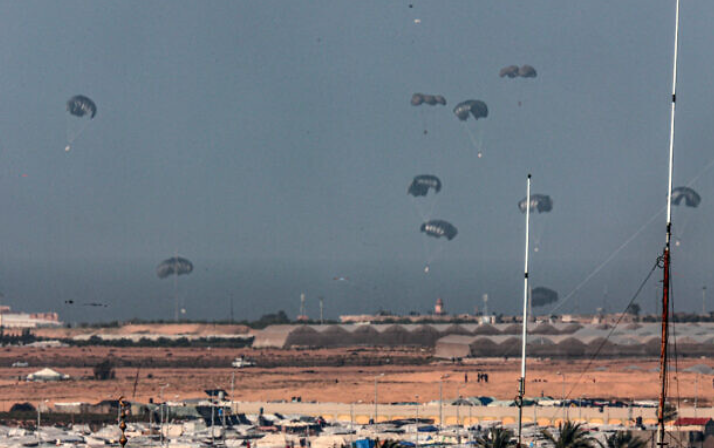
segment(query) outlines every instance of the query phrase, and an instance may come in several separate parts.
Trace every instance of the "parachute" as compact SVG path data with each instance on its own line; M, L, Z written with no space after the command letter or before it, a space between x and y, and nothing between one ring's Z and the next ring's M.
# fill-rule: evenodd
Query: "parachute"
M524 78L533 78L537 77L537 71L533 66L529 65L524 65L520 67L515 65L511 65L501 69L499 72L499 76L503 78L504 77L511 78L511 79L519 77Z
M688 187L677 187L672 190L672 202L676 205L681 205L683 200L686 207L692 207L697 208L701 201L700 195L692 189Z
M461 122L470 139L472 144L477 151L477 157L482 158L483 138L483 128L478 124L478 119L488 117L488 108L485 102L478 100L466 100L456 105L453 112ZM470 115L474 118L474 125L467 125L467 121Z
M177 276L190 274L193 270L193 264L187 259L176 256L177 257L172 257L163 261L157 266L156 271L157 276L161 279L163 279L173 275Z
M511 65L501 69L498 75L502 78L506 77L511 79L518 78L536 78L538 75L536 69L530 65L523 65L519 67L515 65ZM524 88L522 83L515 83L519 85L514 88L518 101L518 107L523 106Z
M437 238L446 237L448 240L452 240L458 234L457 228L450 223L446 221L442 220L431 220L421 224L420 231L425 233L429 236Z
M530 210L539 212L537 213L549 212L552 210L553 204L552 199L547 195L537 194L533 194L530 198ZM523 198L518 204L519 209L524 213L526 212L526 205L527 199Z
M534 307L538 307L546 305L552 303L557 302L559 297L557 292L551 289L544 287L537 287L532 289L531 294L531 305Z
M553 206L553 202L550 196L541 194L532 194L530 197L530 211L532 212L544 213L552 211ZM540 242L548 224L547 219L544 217L538 219L539 222L533 224L533 234L534 252L540 252ZM526 213L527 203L526 197L518 202L519 209L522 213Z
M175 304L174 318L177 323L179 319L179 300L177 288L177 276L190 274L194 269L192 262L185 258L177 256L162 261L157 267L156 270L157 278L164 279L170 276L174 277L173 286L173 292Z
M677 187L672 190L672 203L677 206L684 206L692 208L697 208L702 200L700 196L694 189L687 187ZM679 226L675 228L675 245L678 246L681 244L681 238L685 235L688 224L691 217L691 213L684 211L682 211L679 221Z
M443 96L419 93L414 93L410 102L412 106L431 105L429 106L444 105L448 104ZM434 113L433 111L427 111L428 108L419 108L419 114L421 117L423 128L422 135L428 135L428 129L433 125Z
M414 106L418 106L423 104L432 105L447 105L446 101L444 97L440 95L434 95L418 93L414 93L411 99L411 104Z
M82 134L89 123L97 115L97 107L94 101L83 95L75 95L67 101L66 109L69 113L66 129L67 137L67 144L64 151L70 151L72 143Z
M96 115L97 111L97 107L95 103L89 98L83 95L76 95L68 100L67 105L67 111L72 115L79 117L84 117L91 114L90 119L93 119Z
M415 176L408 189L408 194L415 197L422 196L427 196L429 189L433 189L436 194L441 190L442 184L439 178L433 175L424 174Z
M466 121L471 114L475 120L488 117L488 108L485 102L478 100L466 100L456 105L453 111L459 120Z

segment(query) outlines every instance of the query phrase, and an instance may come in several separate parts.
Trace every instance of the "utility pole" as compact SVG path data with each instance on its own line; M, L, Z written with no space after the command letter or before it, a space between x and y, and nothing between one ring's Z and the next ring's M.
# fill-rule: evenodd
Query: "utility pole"
M231 380L231 414L235 413L234 412L234 396L235 376L235 368L233 368Z
M375 395L374 402L374 424L376 425L378 422L378 380L379 378L384 376L384 372L374 377L374 397Z
M417 448L419 447L419 396L417 395L415 396L416 412L416 442L415 444Z
M439 432L443 427L444 418L443 413L443 383L444 379L449 378L450 375L447 374L440 376L439 389Z

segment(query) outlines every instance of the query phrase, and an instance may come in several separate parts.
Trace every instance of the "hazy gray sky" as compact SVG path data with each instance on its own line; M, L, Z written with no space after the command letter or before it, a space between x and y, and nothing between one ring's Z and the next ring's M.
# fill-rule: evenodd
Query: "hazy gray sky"
M554 212L533 217L534 236L539 243L531 264L533 284L548 286L565 296L665 204L674 0L605 1L451 2L390 1L347 2L329 1L193 2L52 2L48 1L0 2L0 251L0 288L10 306L29 311L56 310L69 321L172 317L172 281L155 278L154 265L177 252L195 262L195 272L177 281L189 318L226 318L232 296L237 320L283 309L294 316L301 292L307 293L310 313L316 315L317 295L325 295L328 316L388 309L397 312L428 309L439 295L452 312L470 312L488 292L492 311L515 312L521 290L524 220L516 205L525 194L526 173L532 172L534 192L552 195ZM714 55L713 2L685 1L681 13L681 43L675 185L692 181L704 200L697 209L676 208L675 225L681 243L674 251L674 285L678 310L701 309L701 287L710 284L714 243L708 230L714 214L714 170L704 170L714 158L712 113L714 78L708 74ZM662 214L581 289L562 311L592 311L606 300L610 310L621 310L659 254L665 238ZM412 176L423 173L438 174L445 186L429 204L433 216L456 224L460 233L451 243L428 239L418 231L424 207L405 194ZM66 153L66 130L78 124L64 109L68 97L83 93L96 101L99 113ZM483 158L451 110L456 103L473 97L489 104L489 118L465 124L482 143ZM540 73L532 80L498 78L500 67L531 63ZM445 95L447 107L413 108L408 101L414 91ZM645 310L653 310L656 282L652 280L640 299ZM70 300L111 304L106 310L64 306ZM349 276L349 282L335 282L334 276Z

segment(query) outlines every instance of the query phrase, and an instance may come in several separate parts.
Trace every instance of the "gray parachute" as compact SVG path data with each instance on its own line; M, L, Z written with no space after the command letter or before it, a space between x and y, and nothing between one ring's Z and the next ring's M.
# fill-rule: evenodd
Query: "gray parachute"
M530 198L530 210L539 212L537 213L550 212L553 206L553 202L550 196L541 194L533 194ZM527 201L524 197L518 204L520 211L524 213L526 212L526 207Z
M434 95L418 93L413 93L411 100L411 104L414 106L418 106L423 104L432 105L446 105L447 103L444 97L440 95Z
M531 294L531 303L533 307L538 307L557 302L559 297L557 292L551 289L544 287L537 287L532 289Z
M672 190L672 202L676 205L681 205L683 201L687 207L698 207L701 201L700 195L694 190L688 187L677 187Z
M68 100L67 105L67 110L71 115L79 117L84 117L89 116L90 119L92 119L96 116L97 112L97 107L93 100L83 95L76 95Z
M437 238L445 237L449 240L451 240L457 235L458 231L456 227L450 223L446 221L442 220L431 220L422 224L420 228L421 232L425 233L429 236Z
M504 77L511 78L511 79L520 77L521 78L533 78L537 77L537 71L533 66L529 65L524 65L520 67L515 65L511 65L501 69L499 72L499 76L503 78Z
M156 271L157 276L161 279L163 279L173 275L177 276L190 274L193 270L193 266L192 262L185 258L180 257L172 257L163 261L157 266Z
M466 121L470 115L476 120L488 117L488 108L485 102L478 100L466 100L456 105L453 111L460 121Z
M441 191L442 184L439 178L433 175L424 174L415 176L408 189L408 194L416 197L423 196L427 196L429 189L433 189L436 194Z

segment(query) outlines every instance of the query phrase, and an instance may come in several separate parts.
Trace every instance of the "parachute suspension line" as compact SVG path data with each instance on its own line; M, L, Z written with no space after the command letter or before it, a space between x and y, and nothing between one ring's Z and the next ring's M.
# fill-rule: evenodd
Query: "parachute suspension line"
M539 252L542 238L548 226L549 214L541 214L538 218L538 224L534 225L535 230L533 240L534 252Z
M173 291L175 306L174 315L174 319L177 324L179 321L179 308L178 293L177 284L178 274L174 274L173 277Z
M482 148L481 139L476 137L473 133L468 124L464 122L462 124L468 135L472 144L477 151L478 151L477 155L480 159L482 156Z
M565 296L563 300L552 309L550 310L549 315L560 309L564 305L586 284L595 276L627 246L635 239L664 211L664 207L656 213L636 231L626 240L589 274L569 293Z
M521 448L522 426L522 416L523 398L525 394L526 362L527 326L528 318L528 303L529 291L528 286L529 272L528 268L529 246L529 231L531 188L531 174L528 174L527 179L526 212L525 240L524 269L523 311L522 332L521 367L521 375L519 381L519 388L517 400L518 408L518 442L517 446Z
M631 305L635 302L650 279L658 267L660 267L660 259L659 256L650 270L642 281L632 297L629 301L608 333L601 342L577 378L568 392L564 397L566 399L572 397L573 393L582 380L586 373L588 373L594 362L599 356L602 350L608 342L615 331L617 330L623 319L627 315L627 311ZM561 411L556 411L551 417L551 419L555 418L556 414Z
M73 143L85 130L90 123L89 119L75 117L71 116L66 117L67 122L66 129L67 147L71 147ZM78 120L80 121L80 125L74 125Z
M430 266L434 261L440 257L443 252L444 246L443 248L444 241L425 241L425 257L426 261L425 272L428 273ZM435 244L436 246L433 250L428 246Z
M658 419L657 445L661 447L665 445L665 407L667 395L667 350L668 346L670 270L670 247L672 231L671 206L672 206L673 161L675 130L676 93L679 19L679 13L680 1L676 0L672 80L672 91L670 117L668 180L665 245L662 256L663 262L662 328L660 362L660 393L657 417Z

